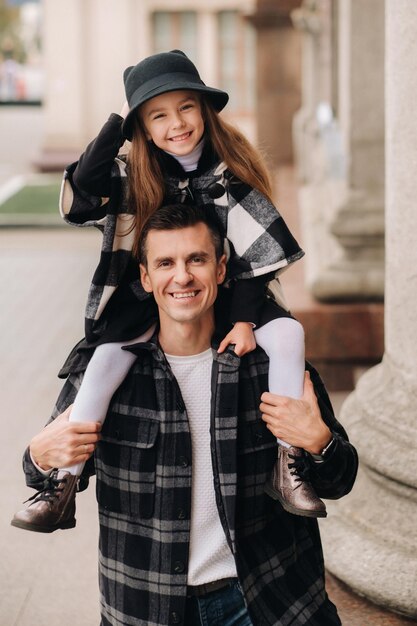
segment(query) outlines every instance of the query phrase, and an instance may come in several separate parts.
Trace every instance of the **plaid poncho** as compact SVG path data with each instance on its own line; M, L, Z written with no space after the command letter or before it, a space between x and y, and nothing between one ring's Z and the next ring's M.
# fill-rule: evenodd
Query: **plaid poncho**
M217 161L197 176L187 176L178 165L165 173L165 203L193 202L214 215L225 237L225 248L228 255L228 282L279 273L290 264L302 257L303 253L276 208L265 196L233 177L224 163ZM134 267L131 251L134 241L134 232L131 228L135 221L127 202L128 181L127 176L128 169L124 158L118 157L113 162L109 197L103 198L89 194L81 190L73 183L72 175L78 163L73 164L65 171L60 200L60 208L63 218L69 223L76 226L96 226L104 232L100 261L92 280L86 308L86 338L93 342L103 331L103 314L109 302L121 284L129 283L129 289L139 303L149 297L141 287L138 271Z

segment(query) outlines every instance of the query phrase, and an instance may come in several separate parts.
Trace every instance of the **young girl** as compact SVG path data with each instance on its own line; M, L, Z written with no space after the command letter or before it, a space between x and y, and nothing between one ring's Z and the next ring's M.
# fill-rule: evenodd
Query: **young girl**
M157 314L154 302L141 286L136 255L140 230L147 217L163 203L185 202L201 205L214 216L225 236L225 248L228 258L228 287L233 290L229 315L232 328L220 343L219 353L232 343L239 357L261 345L269 357L269 390L280 395L302 397L304 374L304 334L301 325L292 318L281 299L277 274L304 255L271 201L271 188L267 172L258 153L241 134L217 115L228 102L228 94L203 84L196 68L183 52L175 50L150 56L124 72L124 80L127 100L120 115L112 114L97 137L87 148L77 163L70 166L65 173L61 196L61 212L66 221L79 226L94 225L103 231L102 254L90 288L86 312L86 337L69 357L70 366L94 349L70 416L71 421L104 421L111 398L137 356L120 347L148 340L155 330ZM266 492L280 501L286 510L294 514L318 517L326 516L324 504L294 470L300 451L279 440L279 458ZM45 499L53 499L56 515L48 521L49 531L75 525L73 500L77 481L66 476L79 476L84 466L83 461L75 466L61 469L54 483L56 487L16 515L12 524L37 531L45 515ZM132 142L127 156L117 156L126 138ZM60 498L70 512L68 519L63 518L59 503ZM68 488L72 493L61 496ZM68 373L64 365L61 375Z

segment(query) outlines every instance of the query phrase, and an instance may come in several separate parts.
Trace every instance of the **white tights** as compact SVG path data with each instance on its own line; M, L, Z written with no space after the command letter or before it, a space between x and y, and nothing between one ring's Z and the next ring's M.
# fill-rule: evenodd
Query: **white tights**
M73 422L85 422L94 421L103 423L106 417L111 398L126 376L137 357L133 353L121 349L120 347L150 340L156 326L153 326L142 335L132 340L103 344L96 348L85 372L81 386L77 394L69 419ZM62 468L74 475L80 475L85 463L80 463L73 466Z
M154 326L141 336L126 342L102 344L96 348L87 368L68 421L81 422L96 421L103 424L112 396L123 381L128 371L136 359L136 354L120 349L123 346L149 340L154 331ZM304 332L300 323L293 319L285 317L273 320L255 331L255 337L258 345L264 349L269 358L269 390L274 394L300 398L303 393L304 371ZM74 475L80 475L84 466L84 462L62 469ZM279 444L289 447L287 443L278 439Z
M254 331L257 344L264 349L270 360L268 381L269 385L269 391L276 394L296 398L300 398L303 394L305 363L304 330L301 324L292 318L283 317L275 319ZM291 447L284 440L277 439L278 443L286 447Z

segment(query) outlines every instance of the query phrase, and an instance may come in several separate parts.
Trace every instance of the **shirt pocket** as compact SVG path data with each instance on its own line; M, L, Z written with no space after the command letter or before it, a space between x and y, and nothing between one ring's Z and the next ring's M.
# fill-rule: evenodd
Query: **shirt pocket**
M150 419L129 417L118 414L108 415L102 431L101 439L96 451L96 469L97 479L96 488L98 504L105 509L134 517L149 518L153 516L155 492L155 478L157 458L156 453L156 443L159 430L159 422Z

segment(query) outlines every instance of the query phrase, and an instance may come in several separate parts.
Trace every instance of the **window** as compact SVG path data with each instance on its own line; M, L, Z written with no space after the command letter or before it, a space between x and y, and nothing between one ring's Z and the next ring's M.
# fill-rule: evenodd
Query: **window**
M196 12L190 11L185 11L181 12L156 12L152 14L153 24L153 43L154 53L165 52L174 49L181 49L195 64L197 61L197 18Z
M229 93L230 100L227 108L237 113L254 111L255 105L256 81L256 53L255 30L237 11L222 11L218 15L219 59L219 87Z
M212 68L212 76L217 75L216 86L229 93L230 100L227 108L228 112L240 115L253 114L255 107L256 83L256 36L254 27L248 22L238 10L226 10L228 11L213 12L211 16L216 26L217 35L213 35L213 40L205 42L203 49L199 40L197 11L156 11L152 13L153 53L177 49L183 50L198 67L201 60L198 56L198 50L208 56L209 63L212 57L213 67L218 57L218 65ZM212 51L217 46L218 55L213 55Z

